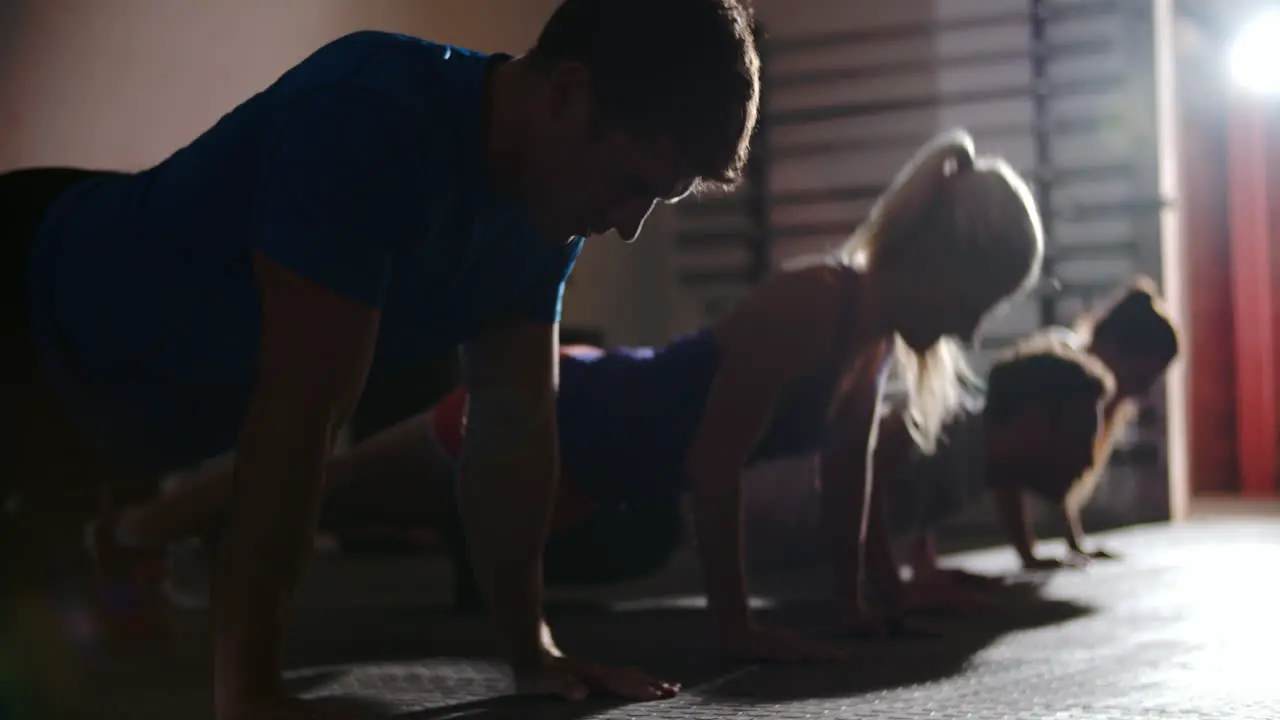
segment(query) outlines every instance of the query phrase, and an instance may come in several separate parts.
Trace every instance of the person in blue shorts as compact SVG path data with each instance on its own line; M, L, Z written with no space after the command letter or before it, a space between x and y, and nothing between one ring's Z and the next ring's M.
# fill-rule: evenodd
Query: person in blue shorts
M586 236L610 232L633 240L655 203L675 201L702 187L731 186L742 177L757 116L760 72L751 10L740 0L564 0L525 55L486 54L395 34L361 31L329 42L156 166L128 174L26 169L0 177L11 300L5 325L7 401L3 476L13 534L37 537L67 477L152 478L235 447L228 506L216 526L215 693L217 718L270 717L304 705L283 697L279 656L285 606L310 548L334 437L357 403L367 376L402 371L464 344L474 423L464 459L469 481L460 501L484 594L521 690L580 697L593 688L645 699L671 694L676 688L637 671L608 669L566 658L554 646L540 613L542 540L558 472L554 396L557 373L556 335L563 285Z
M724 654L737 659L786 661L835 659L844 655L838 647L758 626L749 612L742 543L743 470L774 458L821 455L840 625L863 622L862 599L856 596L869 478L859 472L874 445L882 378L892 369L906 382L905 425L925 452L931 451L943 422L962 405L967 370L960 347L1004 301L1020 293L1037 279L1044 247L1039 218L1025 182L1000 158L978 155L967 132L944 133L923 147L900 173L846 246L829 255L774 272L716 323L657 348L566 348L562 353L558 411L563 462L551 540L593 519L618 520L633 508L644 514L687 496L691 503L709 608L711 639ZM473 482L464 460L479 396L469 384L432 410L368 440L330 466L334 483L400 474L402 487L417 486L417 503L448 523L455 486L464 502ZM155 548L199 533L222 512L221 473L217 473L151 505L134 508L120 522L142 547ZM415 502L389 493L386 505ZM484 568L476 566L478 585L483 591ZM547 572L554 577L559 567L548 561ZM654 562L653 552L635 561ZM671 530L669 513L661 527Z

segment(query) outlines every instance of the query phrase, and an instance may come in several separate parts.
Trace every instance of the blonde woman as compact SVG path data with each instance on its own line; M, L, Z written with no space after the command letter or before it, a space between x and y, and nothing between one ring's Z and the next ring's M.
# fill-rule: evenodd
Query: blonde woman
M870 479L863 470L874 444L879 393L887 371L895 370L907 385L906 424L918 445L931 452L944 422L965 400L962 381L969 374L960 349L995 308L1036 280L1044 250L1036 207L1023 180L1000 158L977 156L969 134L954 130L931 141L909 162L848 244L826 259L772 275L715 324L657 349L564 348L558 403L562 474L551 538L612 507L647 507L690 494L714 638L728 656L757 660L835 659L836 648L758 627L749 611L743 556L743 470L773 457L819 455L842 622L865 621L857 588ZM390 470L389 458L399 457L435 490L421 496L448 516L454 479L448 465L461 453L468 397L465 387L440 405L335 460L327 474L332 482L409 474ZM112 545L123 539L134 548L155 548L212 525L224 508L215 489L228 480L216 474L187 491L124 514L96 534ZM103 577L129 578L138 553L115 553Z

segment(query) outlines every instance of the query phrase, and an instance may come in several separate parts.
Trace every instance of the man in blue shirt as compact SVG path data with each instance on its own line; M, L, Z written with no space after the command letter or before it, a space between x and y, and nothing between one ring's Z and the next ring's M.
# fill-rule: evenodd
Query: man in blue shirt
M279 664L283 609L310 545L324 484L323 466L370 373L397 372L463 343L472 396L462 509L485 596L522 689L577 698L593 688L648 699L677 689L637 672L601 668L563 658L542 622L540 564L558 462L555 419L556 337L564 281L587 235L614 231L631 241L657 201L676 201L699 186L732 185L742 174L758 106L759 72L750 11L738 0L565 0L524 56L488 55L396 35L362 31L327 44L155 168L128 174L22 170L0 179L4 221L28 232L4 249L26 270L10 282L18 301L5 333L15 392L9 394L13 468L2 472L23 514L36 515L58 475L100 472L159 474L229 449L237 450L231 513L220 527L215 573L215 685L218 717L275 717L283 705Z

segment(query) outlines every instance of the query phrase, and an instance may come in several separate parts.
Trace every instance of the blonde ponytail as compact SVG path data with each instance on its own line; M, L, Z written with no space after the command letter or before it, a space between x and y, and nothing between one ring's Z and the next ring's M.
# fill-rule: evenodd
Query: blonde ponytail
M840 250L844 260L855 267L865 269L900 243L887 245L882 241L887 237L894 237L909 229L900 226L908 225L928 213L942 189L943 181L949 176L972 171L974 167L974 141L967 131L956 129L941 134L925 145L900 169L889 186L872 207L867 217Z
M945 337L924 353L916 353L899 337L895 337L892 361L892 369L905 396L901 410L907 430L924 454L933 454L946 424L961 410L978 408L979 398L975 391L979 384L960 343L953 338Z
M956 272L972 275L974 286L991 289L992 309L1029 288L1038 278L1043 255L1043 233L1034 199L1024 180L1000 157L976 157L973 140L968 132L956 129L941 134L920 149L896 176L867 218L841 250L841 259L857 268L874 271L875 266L905 262L944 263ZM945 424L959 411L976 405L978 383L959 340L945 336L925 352L914 352L900 336L894 337L893 372L905 395L904 420L916 443L928 454L934 451Z

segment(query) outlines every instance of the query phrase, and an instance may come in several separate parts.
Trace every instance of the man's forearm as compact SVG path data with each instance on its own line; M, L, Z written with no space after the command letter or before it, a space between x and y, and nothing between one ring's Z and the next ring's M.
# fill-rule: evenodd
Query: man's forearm
M472 410L462 470L463 479L459 493L462 514L478 580L492 618L514 665L537 662L548 649L544 638L542 560L558 476L558 457L554 415L526 416L513 422ZM490 431L475 432L488 424Z
M216 693L221 713L228 711L237 703L276 696L279 692L285 606L293 592L310 548L323 488L323 468L329 446L322 427L307 438L300 432L297 439L272 438L270 443L246 442L236 462L232 509L226 529L219 541L214 564L213 595Z

